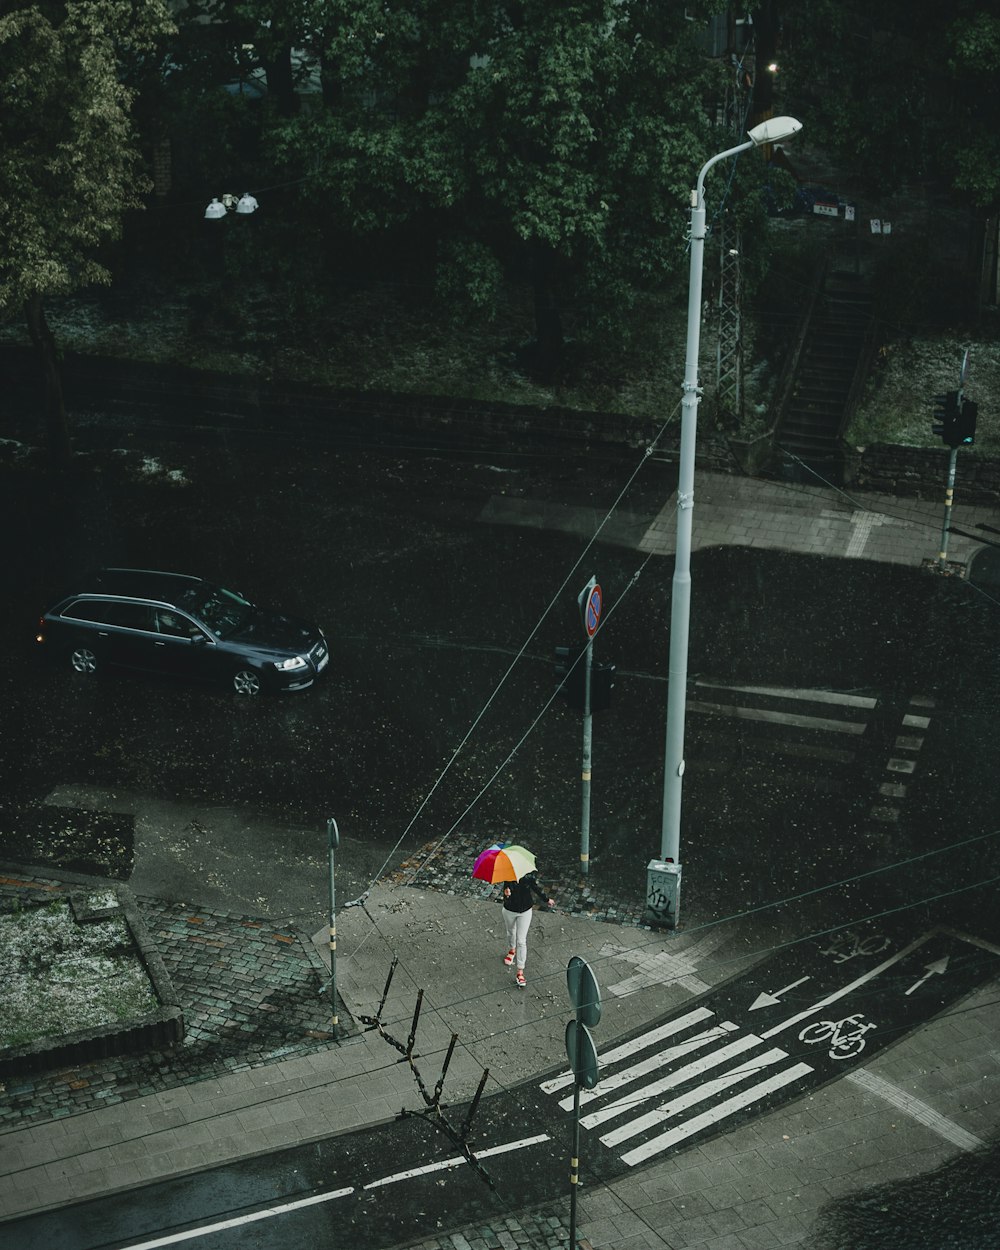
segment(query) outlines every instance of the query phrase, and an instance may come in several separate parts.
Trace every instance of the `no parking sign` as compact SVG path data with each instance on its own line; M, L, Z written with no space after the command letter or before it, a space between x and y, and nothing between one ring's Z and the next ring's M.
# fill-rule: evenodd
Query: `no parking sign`
M593 576L590 581L581 592L578 599L584 629L588 639L592 639L596 632L600 621L603 603L602 589Z

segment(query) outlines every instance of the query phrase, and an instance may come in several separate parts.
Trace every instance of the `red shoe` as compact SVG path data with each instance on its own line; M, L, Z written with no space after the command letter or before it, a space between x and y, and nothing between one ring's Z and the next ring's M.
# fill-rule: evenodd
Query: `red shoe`
M522 969L518 969L516 975L516 983L520 988L524 988L526 984L524 973Z
M513 964L515 957L515 949L510 949L504 957L504 964L509 967Z

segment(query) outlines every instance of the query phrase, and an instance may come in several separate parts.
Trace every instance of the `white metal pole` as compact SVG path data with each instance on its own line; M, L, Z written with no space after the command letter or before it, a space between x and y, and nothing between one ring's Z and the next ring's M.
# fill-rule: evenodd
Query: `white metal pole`
M698 378L704 248L706 221L703 183L708 170L718 162L754 146L754 142L746 142L713 157L703 166L692 194L688 315L682 402L675 566L672 587L669 651L667 716L661 844L661 860L680 865L680 832L685 725L691 590L690 560L691 556L697 416L700 393ZM680 884L677 876L677 897L672 908L672 924L677 924Z

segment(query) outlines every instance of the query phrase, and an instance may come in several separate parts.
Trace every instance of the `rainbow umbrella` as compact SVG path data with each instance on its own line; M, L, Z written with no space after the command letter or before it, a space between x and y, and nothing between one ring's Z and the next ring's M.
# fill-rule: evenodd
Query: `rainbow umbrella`
M522 876L535 870L536 864L534 855L523 846L498 843L488 848L477 857L472 873L473 877L490 883L519 880Z

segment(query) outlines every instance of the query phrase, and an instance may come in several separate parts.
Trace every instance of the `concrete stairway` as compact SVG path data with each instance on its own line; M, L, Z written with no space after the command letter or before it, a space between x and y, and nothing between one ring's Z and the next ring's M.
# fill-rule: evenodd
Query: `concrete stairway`
M784 412L777 435L778 446L790 454L786 459L792 477L796 476L796 458L823 474L837 474L839 463L838 438L857 371L862 362L871 322L871 297L865 282L855 277L834 273L826 278L803 349L790 398Z

